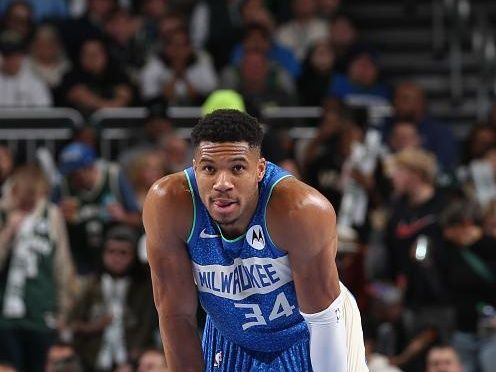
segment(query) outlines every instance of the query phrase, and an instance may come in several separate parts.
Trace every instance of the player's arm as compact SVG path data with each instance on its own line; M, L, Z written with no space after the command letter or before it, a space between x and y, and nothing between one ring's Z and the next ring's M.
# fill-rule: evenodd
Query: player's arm
M343 315L344 293L341 294L337 269L335 261L337 246L336 219L333 207L322 195L312 188L294 179L288 179L280 183L275 189L267 211L268 227L275 244L288 253L293 278L300 310L310 330L310 353L313 370L317 372L324 371L347 372L346 332Z
M193 215L191 196L184 179L184 175L179 173L159 180L151 188L145 200L143 215L144 225L146 232L147 253L151 271L154 299L159 317L160 329L167 361L171 371L203 371L203 360L200 342L196 329L197 294L193 278L191 262L187 250L185 241L191 227Z

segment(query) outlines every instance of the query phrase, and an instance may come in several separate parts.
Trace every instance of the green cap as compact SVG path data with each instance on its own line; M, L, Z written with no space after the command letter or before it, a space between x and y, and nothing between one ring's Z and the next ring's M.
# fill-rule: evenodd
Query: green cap
M240 94L233 90L216 90L210 94L202 106L202 115L204 116L216 110L221 109L233 109L238 110L242 112L246 111L243 99Z

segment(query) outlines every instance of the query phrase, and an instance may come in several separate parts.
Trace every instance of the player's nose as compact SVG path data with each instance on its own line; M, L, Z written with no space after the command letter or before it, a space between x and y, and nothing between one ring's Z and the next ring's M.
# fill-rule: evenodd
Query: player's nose
M227 191L233 188L233 184L232 181L227 172L219 172L215 182L214 185L214 190L218 191L223 192Z

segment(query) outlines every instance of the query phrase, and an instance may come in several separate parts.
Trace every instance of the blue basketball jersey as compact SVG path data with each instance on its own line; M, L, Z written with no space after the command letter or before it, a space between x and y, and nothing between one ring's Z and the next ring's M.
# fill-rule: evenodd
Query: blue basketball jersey
M296 342L309 337L308 329L298 309L297 300L287 254L278 248L270 238L266 222L266 209L273 189L277 183L290 175L285 171L268 161L265 176L259 184L259 198L257 207L245 234L234 239L226 239L200 199L194 171L191 167L185 170L194 203L194 222L187 244L193 267L194 277L199 293L200 302L218 331L225 337L241 347L251 350L269 352L280 351L288 348Z

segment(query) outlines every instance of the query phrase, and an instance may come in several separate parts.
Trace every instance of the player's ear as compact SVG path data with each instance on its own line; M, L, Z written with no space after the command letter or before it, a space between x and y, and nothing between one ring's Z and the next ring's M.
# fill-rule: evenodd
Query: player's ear
M266 169L266 162L265 158L260 158L258 162L258 170L257 181L259 182L263 179Z
M194 171L196 171L197 163L196 165L196 161L193 157L192 162L192 166Z

